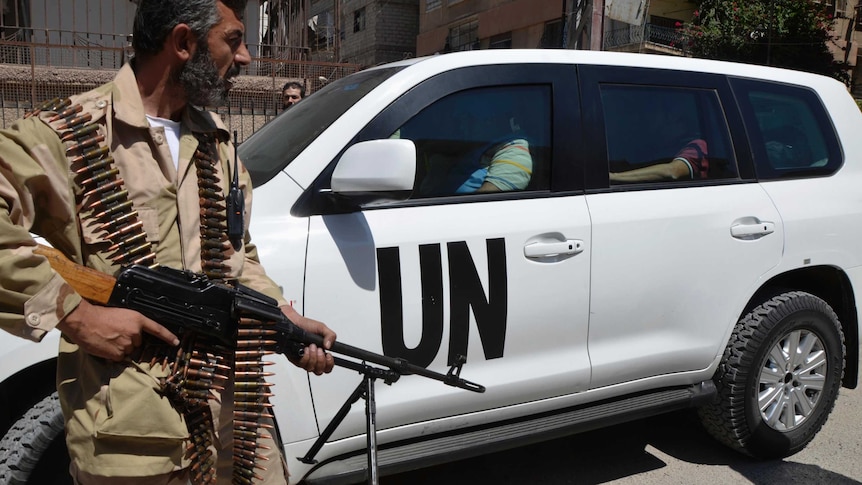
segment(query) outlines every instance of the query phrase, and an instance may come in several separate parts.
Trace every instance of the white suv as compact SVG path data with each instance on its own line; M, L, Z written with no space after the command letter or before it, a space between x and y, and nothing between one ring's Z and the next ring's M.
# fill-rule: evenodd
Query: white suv
M859 292L862 287L862 115L843 85L825 77L777 69L674 57L559 50L494 50L442 55L374 67L330 84L264 126L239 149L256 185L251 232L267 270L301 312L333 326L342 341L443 373L461 354L467 357L461 376L488 388L476 394L411 375L376 389L378 460L382 474L682 408L698 406L706 428L723 443L758 458L782 457L800 451L823 425L842 386L856 387L859 355ZM361 381L358 373L340 367L329 376L310 378L280 357L276 366L274 407L294 480L361 481L367 465L364 408L355 406L309 463L299 462ZM3 399L35 402L45 396L14 387L50 370L53 347L2 336L0 360ZM21 422L9 434L21 435Z

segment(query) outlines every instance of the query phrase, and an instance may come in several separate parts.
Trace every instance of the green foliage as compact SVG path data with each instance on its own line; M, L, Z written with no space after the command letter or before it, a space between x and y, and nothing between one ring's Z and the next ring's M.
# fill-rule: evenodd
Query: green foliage
M860 110L861 112L862 110L862 99L856 99L856 103Z
M680 26L687 43L685 47L693 56L707 58L776 66L828 75L848 83L849 77L844 64L835 61L827 46L834 19L825 11L822 3L815 3L809 0L702 0L691 21Z

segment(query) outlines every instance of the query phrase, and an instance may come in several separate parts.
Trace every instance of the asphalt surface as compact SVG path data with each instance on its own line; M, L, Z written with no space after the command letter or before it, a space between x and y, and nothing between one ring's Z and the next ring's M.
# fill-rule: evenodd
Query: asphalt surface
M694 411L678 412L534 445L380 479L381 485L472 484L545 484L549 485L630 484L806 484L839 485L862 484L862 387L854 390L842 389L835 407L827 422L815 438L803 451L782 460L759 461L748 458L717 443L703 430Z

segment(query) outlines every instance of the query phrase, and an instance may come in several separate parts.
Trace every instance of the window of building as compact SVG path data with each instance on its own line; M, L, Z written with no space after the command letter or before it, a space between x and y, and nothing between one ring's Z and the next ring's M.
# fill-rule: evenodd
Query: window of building
M540 46L542 48L563 48L563 22L559 19L545 23Z
M334 16L332 10L327 10L315 16L309 21L309 27L311 31L310 42L312 50L326 50L332 47L335 41L335 31Z
M442 0L426 0L426 12L434 10L440 8L442 4Z
M472 89L455 93L440 99L418 113L399 128L392 136L413 141L417 149L417 180L413 198L433 197L484 192L547 190L549 186L549 172L551 148L551 88L545 85L515 85Z
M736 177L737 171L728 129L717 93L708 89L606 84L600 88L604 116L610 178L612 184L732 178Z
M461 51L479 49L478 32L478 21L474 20L469 22L450 28L449 35L447 39L448 51Z
M359 32L365 30L366 24L366 7L362 7L354 12L353 32Z
M512 41L511 32L507 32L509 33L501 34L491 37L489 45L489 48L494 49L507 49L512 47Z

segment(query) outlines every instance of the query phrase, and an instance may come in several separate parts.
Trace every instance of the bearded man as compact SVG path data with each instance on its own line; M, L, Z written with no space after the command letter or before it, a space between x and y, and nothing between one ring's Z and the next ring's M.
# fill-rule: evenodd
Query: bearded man
M277 284L266 276L247 231L248 221L226 223L227 203L234 202L251 214L251 186L247 172L236 160L229 133L217 115L202 108L222 104L239 69L250 62L242 20L245 0L140 0L133 33L134 59L109 83L84 94L49 102L0 133L0 327L12 334L38 341L53 328L62 331L57 382L66 424L66 440L72 460L70 470L76 483L159 484L245 482L286 483L286 473L272 437L263 379L238 382L239 374L254 374L265 363L188 334L181 339L162 326L132 310L89 304L37 254L31 233L40 235L74 261L114 276L125 264L161 265L201 273L214 280L236 280L277 300L288 318L301 327L324 338L324 347L330 348L336 336L325 324L299 316L287 303ZM294 364L318 375L332 370L333 356L312 344ZM242 196L230 202L231 181L235 179ZM242 427L233 417L243 415ZM234 374L238 365L246 371Z

